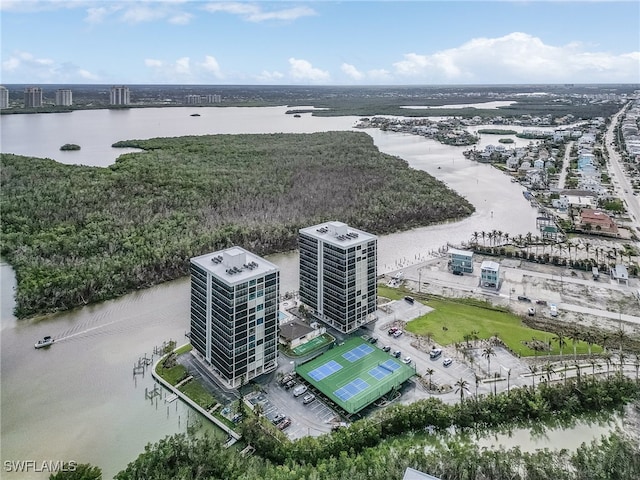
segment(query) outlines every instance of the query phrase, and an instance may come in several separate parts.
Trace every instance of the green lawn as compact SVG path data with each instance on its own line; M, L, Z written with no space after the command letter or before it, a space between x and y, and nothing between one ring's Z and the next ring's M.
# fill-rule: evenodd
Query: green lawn
M507 311L492 307L489 303L471 299L457 299L431 298L427 301L419 300L435 310L407 323L406 330L417 335L430 335L434 341L442 345L448 345L456 343L465 343L465 335L471 335L475 330L478 339L486 339L496 335L514 352L524 356L544 355L550 352L536 352L524 345L522 341L530 341L534 338L542 342L552 340L551 355L560 354L558 343L554 340L556 333L532 329L524 325L519 317ZM380 296L396 299L404 298L405 291L379 286L378 291ZM578 354L588 354L588 345L580 340L575 347ZM566 344L563 348L563 354L573 354L573 344L569 338L565 338ZM598 353L602 351L601 347L593 344L592 353Z
M176 385L181 379L185 377L186 372L186 368L179 364L167 369L162 367L162 361L157 365L156 373L172 385Z
M194 381L192 380L178 389L181 391L200 406L203 408L206 408L213 403L215 403L215 398L208 392L204 388L198 381Z

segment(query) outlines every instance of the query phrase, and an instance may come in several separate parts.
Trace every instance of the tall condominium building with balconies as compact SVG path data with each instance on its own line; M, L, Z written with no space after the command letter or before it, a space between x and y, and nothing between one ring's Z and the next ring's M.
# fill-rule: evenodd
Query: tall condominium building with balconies
M191 282L191 317L190 340L193 347L212 368L226 387L235 388L262 374L271 372L277 368L279 267L237 246L193 258L190 262Z
M9 107L9 92L7 88L3 86L0 86L0 109L5 109Z
M299 230L300 270L300 298L303 303L312 309L314 316L343 333L351 332L374 319L377 299L377 236L351 227L344 223L333 221Z
M72 90L68 89L57 89L55 96L55 104L58 106L70 106L73 104L72 95Z
M128 105L130 102L130 92L128 87L124 86L112 86L110 92L110 105Z
M24 107L41 107L43 104L42 89L38 87L27 87L24 91Z

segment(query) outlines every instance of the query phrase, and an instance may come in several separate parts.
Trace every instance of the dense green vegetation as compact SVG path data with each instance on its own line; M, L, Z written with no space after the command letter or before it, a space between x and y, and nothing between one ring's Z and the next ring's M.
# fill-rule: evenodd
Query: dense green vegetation
M514 135L518 133L518 132L514 130L506 129L492 128L494 129L479 129L477 133L481 134L502 135Z
M639 387L633 381L617 376L599 381L593 379L552 386L544 384L537 389L525 388L505 394L469 399L455 405L448 405L432 398L406 406L398 405L384 410L370 419L359 420L347 427L316 438L307 437L291 442L264 419L252 417L243 422L243 436L256 449L253 457L244 457L233 449L224 449L219 441L206 437L178 434L146 447L145 452L115 477L119 480L140 479L256 479L378 479L401 478L406 467L412 467L447 480L462 479L600 479L636 479L640 473L640 450L634 441L620 434L614 434L598 443L582 446L576 452L543 450L530 454L515 450L496 449L484 450L445 433L452 426L459 432L472 431L481 432L496 426L512 426L528 422L532 425L548 424L590 412L607 412L620 407L638 395ZM436 435L426 434L431 429Z
M19 317L69 308L104 299L187 274L188 258L235 244L261 255L296 248L298 228L333 219L379 234L463 217L473 213L473 206L427 173L409 168L404 160L381 153L367 134L358 132L330 132L309 134L228 135L140 140L119 143L148 150L121 156L110 168L63 165L50 160L3 154L1 160L2 253L15 269L17 278L16 313Z
M60 147L61 152L62 151L76 151L81 149L81 147L79 145L75 144L65 144Z

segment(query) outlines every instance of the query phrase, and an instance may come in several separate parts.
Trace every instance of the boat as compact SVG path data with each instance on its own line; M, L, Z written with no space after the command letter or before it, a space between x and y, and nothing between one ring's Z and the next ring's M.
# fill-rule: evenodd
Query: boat
M193 113L195 114L191 114L190 116L194 117L198 117L201 115L197 113Z
M294 114L294 118L301 118L301 115L299 114Z
M53 344L54 343L54 339L50 336L45 336L44 338L40 340L34 345L36 349L47 347Z

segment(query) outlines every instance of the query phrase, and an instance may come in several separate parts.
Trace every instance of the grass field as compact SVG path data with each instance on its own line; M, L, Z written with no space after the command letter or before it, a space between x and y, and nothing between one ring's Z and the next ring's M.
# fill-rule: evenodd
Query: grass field
M349 413L356 413L393 389L398 387L415 374L415 369L399 360L394 358L377 347L366 342L360 338L353 338L342 345L329 350L322 355L306 363L296 367L296 372L333 402ZM385 364L393 370L382 368L380 364Z
M417 335L430 336L436 342L442 345L447 345L466 342L465 336L471 336L470 340L477 339L487 339L495 335L499 337L512 351L523 356L531 356L545 354L550 352L537 352L521 343L534 339L545 342L551 341L552 345L551 355L560 354L560 349L556 337L556 333L532 329L523 324L519 317L503 309L494 308L489 303L471 299L455 299L431 298L427 301L420 300L435 310L410 322L405 326L406 330ZM406 293L400 290L379 286L379 295L389 298L398 299L402 298ZM563 354L573 353L573 343L571 339L564 337L566 343L563 347ZM580 340L576 345L576 353L581 354L588 353L588 345ZM592 345L592 353L598 353L602 351L601 346Z

